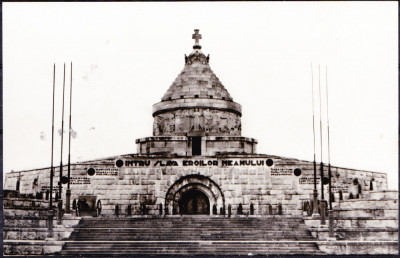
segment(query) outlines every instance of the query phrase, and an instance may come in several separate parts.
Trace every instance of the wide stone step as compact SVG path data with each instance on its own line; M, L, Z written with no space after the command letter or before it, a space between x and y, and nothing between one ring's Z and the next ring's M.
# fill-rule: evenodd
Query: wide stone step
M114 240L118 241L120 239L125 241L126 240L138 241L141 240L158 240L161 238L166 239L181 240L185 240L186 238L190 238L190 240L202 240L211 238L215 238L220 239L222 238L226 240L237 239L257 240L261 240L280 239L310 239L310 236L299 235L295 235L282 237L271 235L247 237L243 236L233 236L211 235L203 235L199 236L199 235L175 236L171 235L163 236L162 235L149 237L122 236L100 237L71 237L70 240L78 240L99 241Z
M88 228L158 228L162 227L167 228L165 227L182 228L197 228L201 227L206 229L218 227L221 228L228 228L232 229L237 228L244 228L254 229L262 227L263 228L287 228L298 227L299 225L298 223L294 224L284 224L272 225L268 224L250 225L244 225L223 223L219 224L212 224L212 225L204 223L204 224L186 224L180 225L172 224L130 224L119 224L118 226L114 224L97 224L83 225L79 225L75 228L83 228L81 227Z
M75 240L116 240L120 239L127 240L150 240L155 239L157 240L161 238L166 239L174 239L183 240L186 238L195 239L222 238L227 240L234 239L239 239L262 240L268 240L272 238L277 239L309 239L311 236L308 235L298 234L279 236L272 234L266 234L258 236L245 236L239 235L233 236L225 235L221 235L213 234L215 235L207 234L201 235L184 235L180 236L168 235L154 235L147 237L139 235L134 236L126 235L120 235L105 237L97 236L99 237L86 236L88 237L82 236L71 236L70 239Z
M154 252L160 253L177 252L181 251L186 252L210 251L217 251L232 252L232 246L218 247L214 245L210 247L200 248L200 247L192 249L184 250L180 247L162 248L164 247L158 248L146 247L134 248L118 247L107 249L101 249L97 248L87 249L83 248L67 249L64 251L73 252L73 251L80 252L78 251L85 252L119 252L117 251L124 252L143 252L156 253ZM303 252L306 250L310 250L314 251L317 249L313 247L306 248L300 247L294 248L296 247L284 247L280 246L272 247L274 246L263 247L259 247L255 246L251 247L247 246L234 246L236 252L245 250L249 252L259 251L266 252L287 251L289 248L291 252L297 251L298 252Z
M359 199L351 199L353 200L348 200L341 202L337 204L336 209L354 209L354 208L370 210L377 209L396 209L398 206L398 201L397 199L387 200L377 200L365 199L367 200Z
M108 232L100 231L94 235L98 237L102 236L102 234L106 235L127 236L144 236L142 235L150 236L154 236L162 234L170 236L191 236L214 235L220 235L243 236L254 236L258 234L261 235L277 235L288 236L299 235L303 236L308 233L306 231L302 232L302 231L287 232L283 233L284 232L276 231L254 232L253 234L250 232L246 233L238 232L231 232L233 233L225 232L187 232L183 233L169 232L130 232L132 233L126 232ZM71 236L79 236L88 237L92 234L88 235L75 233ZM92 230L91 233L95 233Z
M126 220L106 221L102 221L103 224L112 224L118 221L118 223L122 223L127 222L131 223L150 224L159 223L180 224L189 224L187 223L196 224L202 224L206 223L211 224L219 224L224 222L231 223L250 224L262 224L271 222L278 223L284 223L282 224L291 223L297 223L302 220L289 221L273 220L262 220L258 221L250 220L231 220L227 219L214 221L207 221L209 220L201 221L193 221L179 220L173 221L167 219L163 220L152 220L150 219L146 221L134 220ZM94 221L83 221L83 223L98 223L98 220Z
M88 249L105 249L126 248L130 248L134 249L141 248L162 249L170 249L184 246L186 245L183 243L177 243L174 245L169 244L169 246L161 242L157 242L153 243L139 243L135 244L131 243L127 244L107 244L101 243L101 246L99 243L95 244L79 243L81 244L66 244L65 249L81 249L79 250ZM289 247L295 249L299 249L309 247L315 247L315 244L302 244L301 246L290 244L285 244L273 243L269 244L257 243L245 243L235 244L227 242L228 243L218 243L214 242L209 244L208 243L203 246L200 244L190 244L185 246L193 246L207 247L211 246L221 248L230 248L234 246L238 248L266 248L264 247L272 248L276 248Z
M286 237L297 236L305 236L309 235L307 230L287 231L286 232L278 231L259 230L252 232L245 232L235 231L231 232L227 231L223 232L219 231L189 231L183 232L173 231L142 231L138 230L126 231L117 231L113 230L107 231L103 230L95 231L92 230L88 231L85 230L83 231L74 232L70 237L82 237L87 238L92 236L97 238L100 237L107 238L111 236L120 237L141 237L148 238L161 235L168 236L184 237L209 236L228 236L235 237L233 236L246 237L276 236Z
M285 237L294 236L304 236L307 232L301 233L303 232L299 232L287 233L281 234L281 232L261 232L252 234L250 233L246 234L240 233L236 233L229 234L228 232L226 233L220 233L216 232L214 233L191 233L179 234L167 233L163 234L162 232L158 233L152 233L146 234L146 232L140 232L136 233L131 233L133 234L125 233L120 233L111 234L109 235L113 235L121 237L126 236L140 237L144 235L145 234L144 238L147 238L151 236L156 236L161 234L169 236L180 236L184 237L191 236L210 236L214 235L229 236L240 236L240 237L260 235L268 235L272 236L281 235ZM79 235L74 233L72 237L76 236L89 237L91 236L86 236L79 234ZM102 236L96 235L97 237L101 237ZM104 232L104 234L110 234L105 232Z
M298 256L313 255L322 255L326 254L317 250L303 250L299 251L283 250L267 250L263 251L245 250L238 250L238 251L230 249L226 251L224 250L177 250L168 252L162 251L157 252L147 251L117 251L110 251L106 252L102 251L91 251L87 252L75 251L61 252L61 255L83 256L102 256L100 257L109 256L152 256L159 255L166 256L164 255L173 256L192 256L201 255L208 256L206 255L215 256L221 255L225 256L229 256L264 255L274 255L278 256L283 255L294 255Z
M301 221L302 218L290 218L292 219L284 218L250 218L252 217L246 218L231 218L225 217L221 218L215 217L205 219L191 218L184 218L186 217L180 218L181 217L175 218L166 217L146 218L114 218L110 219L102 217L100 217L103 223L112 223L117 221L120 222L126 221L135 222L160 222L177 223L182 222L201 223L206 222L213 223L217 223L221 221L242 222L246 222L251 223L271 221L280 222L292 222ZM93 222L97 222L100 218L85 218L84 222L87 223Z
M175 228L107 228L81 228L75 229L77 233L89 233L94 232L92 233L105 232L113 233L122 232L134 232L138 231L143 232L169 232L173 231L174 233L195 232L203 232L203 233L207 232L211 233L216 232L222 232L235 233L237 232L244 233L265 232L263 231L274 232L281 232L282 230L277 228L269 229L262 228L262 229L258 228L253 230L236 228L232 229L227 228L225 229L203 229L201 227L197 228L190 228L186 229L184 228L179 229ZM300 229L302 228L296 229L290 228L282 233L288 232L295 231L308 231L305 229Z
M394 190L387 190L385 191L378 191L370 192L370 196L369 194L370 199L377 200L387 199L398 200L399 196L399 195L398 191Z
M232 225L216 225L212 227L208 226L204 226L204 227L200 225L196 226L189 225L185 226L179 226L179 227L172 225L162 225L144 226L128 225L116 227L114 227L111 225L107 226L107 225L101 225L97 226L87 226L83 227L81 226L77 227L73 227L78 229L81 228L112 228L117 229L136 228L145 230L150 229L171 228L176 229L180 229L184 230L188 228L195 230L201 228L205 230L211 230L216 228L220 228L222 230L237 230L241 229L248 230L254 230L262 228L273 230L279 230L291 228L305 228L296 225L290 226L292 225L282 226L272 226L262 225L255 227L241 226L243 227Z

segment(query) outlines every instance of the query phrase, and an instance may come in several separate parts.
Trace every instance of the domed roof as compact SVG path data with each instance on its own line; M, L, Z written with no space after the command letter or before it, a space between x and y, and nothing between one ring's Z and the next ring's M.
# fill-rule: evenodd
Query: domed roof
M174 100L175 99L198 98L209 98L220 99L229 101L233 101L231 96L211 69L209 65L209 56L206 57L202 52L198 40L201 36L198 32L198 30L195 30L195 34L193 34L193 38L196 39L195 45L193 46L193 50L188 57L185 54L185 66L182 72L177 77L163 97L162 101Z
M162 101L185 98L209 98L224 99L232 102L232 98L228 92L222 84L218 78L211 69L208 64L203 64L199 62L195 62L191 64L186 64L182 72L178 76L169 88L163 97Z
M209 55L205 56L201 49L199 42L202 34L198 34L199 30L195 30L195 34L193 34L193 39L195 39L195 44L192 51L189 56L185 56L185 64L184 68L169 88L159 103L153 104L153 117L161 113L168 112L172 110L196 108L224 110L235 113L241 116L241 105L234 102L231 96L211 69L209 65Z

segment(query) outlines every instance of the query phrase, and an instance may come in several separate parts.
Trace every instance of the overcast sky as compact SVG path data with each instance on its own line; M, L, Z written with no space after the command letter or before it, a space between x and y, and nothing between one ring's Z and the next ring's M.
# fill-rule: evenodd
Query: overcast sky
M68 131L70 67L73 61L73 80L72 127L78 133L71 146L71 161L83 161L122 154L136 153L135 139L152 135L152 105L158 102L184 67L184 55L191 52L193 44L192 35L194 29L200 29L203 38L200 42L203 52L210 55L210 66L236 102L242 104L242 135L259 140L258 152L313 161L311 63L313 63L315 93L316 125L319 126L318 65L321 65L323 141L323 161L327 162L325 82L325 66L328 68L330 138L331 163L337 166L388 173L389 188L398 188L398 16L397 2L264 2L210 3L3 3L3 77L4 172L32 169L50 166L53 63L56 63L56 99L55 130L61 129L61 116L63 64L67 63L65 130ZM60 162L60 136L56 131L55 140L54 165ZM67 163L68 137L65 133L63 162ZM320 142L317 134L317 162L320 161Z

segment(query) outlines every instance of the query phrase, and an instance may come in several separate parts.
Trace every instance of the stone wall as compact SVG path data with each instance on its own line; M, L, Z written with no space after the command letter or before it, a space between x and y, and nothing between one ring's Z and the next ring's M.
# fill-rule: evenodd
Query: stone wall
M170 137L150 137L138 139L136 140L137 146L137 152L141 155L146 155L163 154L167 155L169 154L175 155L186 156L188 152L192 150L188 146L188 138L184 136L174 136Z
M209 187L210 182L215 182L223 195L223 201L216 201L218 213L225 208L225 213L230 205L234 215L241 203L243 213L250 213L250 205L254 206L254 213L258 215L281 212L285 214L301 214L303 201L312 199L313 181L313 162L302 161L272 156L244 156L213 158L196 157L162 159L155 157L141 157L130 155L126 155L113 158L76 164L72 165L71 178L71 201L82 196L96 196L97 200L101 200L103 214L115 214L115 204L119 204L120 214L126 214L129 204L133 215L142 213L145 204L145 211L150 214L159 214L161 203L165 213L166 196L169 189L181 178L190 176L194 178L202 176L198 183ZM374 190L386 189L387 185L386 174L366 171L361 171L332 167L333 178L332 183L336 201L341 197L337 189L341 189L343 199L349 199L351 193L356 199L360 184L363 194L369 192L371 181ZM17 180L20 179L20 192L34 193L39 189L48 189L49 181L49 169L42 169L23 172L14 172L6 175L5 189L15 189ZM54 186L58 183L58 169L55 169ZM90 167L95 170L94 176L87 173ZM319 175L317 188L320 195ZM329 186L325 185L325 197ZM32 184L36 177L38 185ZM210 195L210 199L219 199ZM173 208L169 206L169 215ZM67 174L65 166L63 174ZM62 198L65 200L65 191ZM268 164L268 160L273 162Z
M168 137L150 137L138 139L136 141L138 147L137 150L140 155L158 155L162 154L171 156L175 155L180 156L192 156L192 148L193 142L191 137L181 136L170 136ZM257 140L251 138L227 136L206 136L201 138L201 152L202 156L215 156L222 153L251 154L256 153Z

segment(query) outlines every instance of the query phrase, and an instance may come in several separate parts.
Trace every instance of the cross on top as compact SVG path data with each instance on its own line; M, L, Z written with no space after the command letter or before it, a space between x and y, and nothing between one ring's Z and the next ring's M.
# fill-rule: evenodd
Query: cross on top
M199 45L199 39L202 39L202 35L200 34L199 33L199 29L195 29L194 31L196 32L193 34L192 35L192 39L195 39L195 45Z

